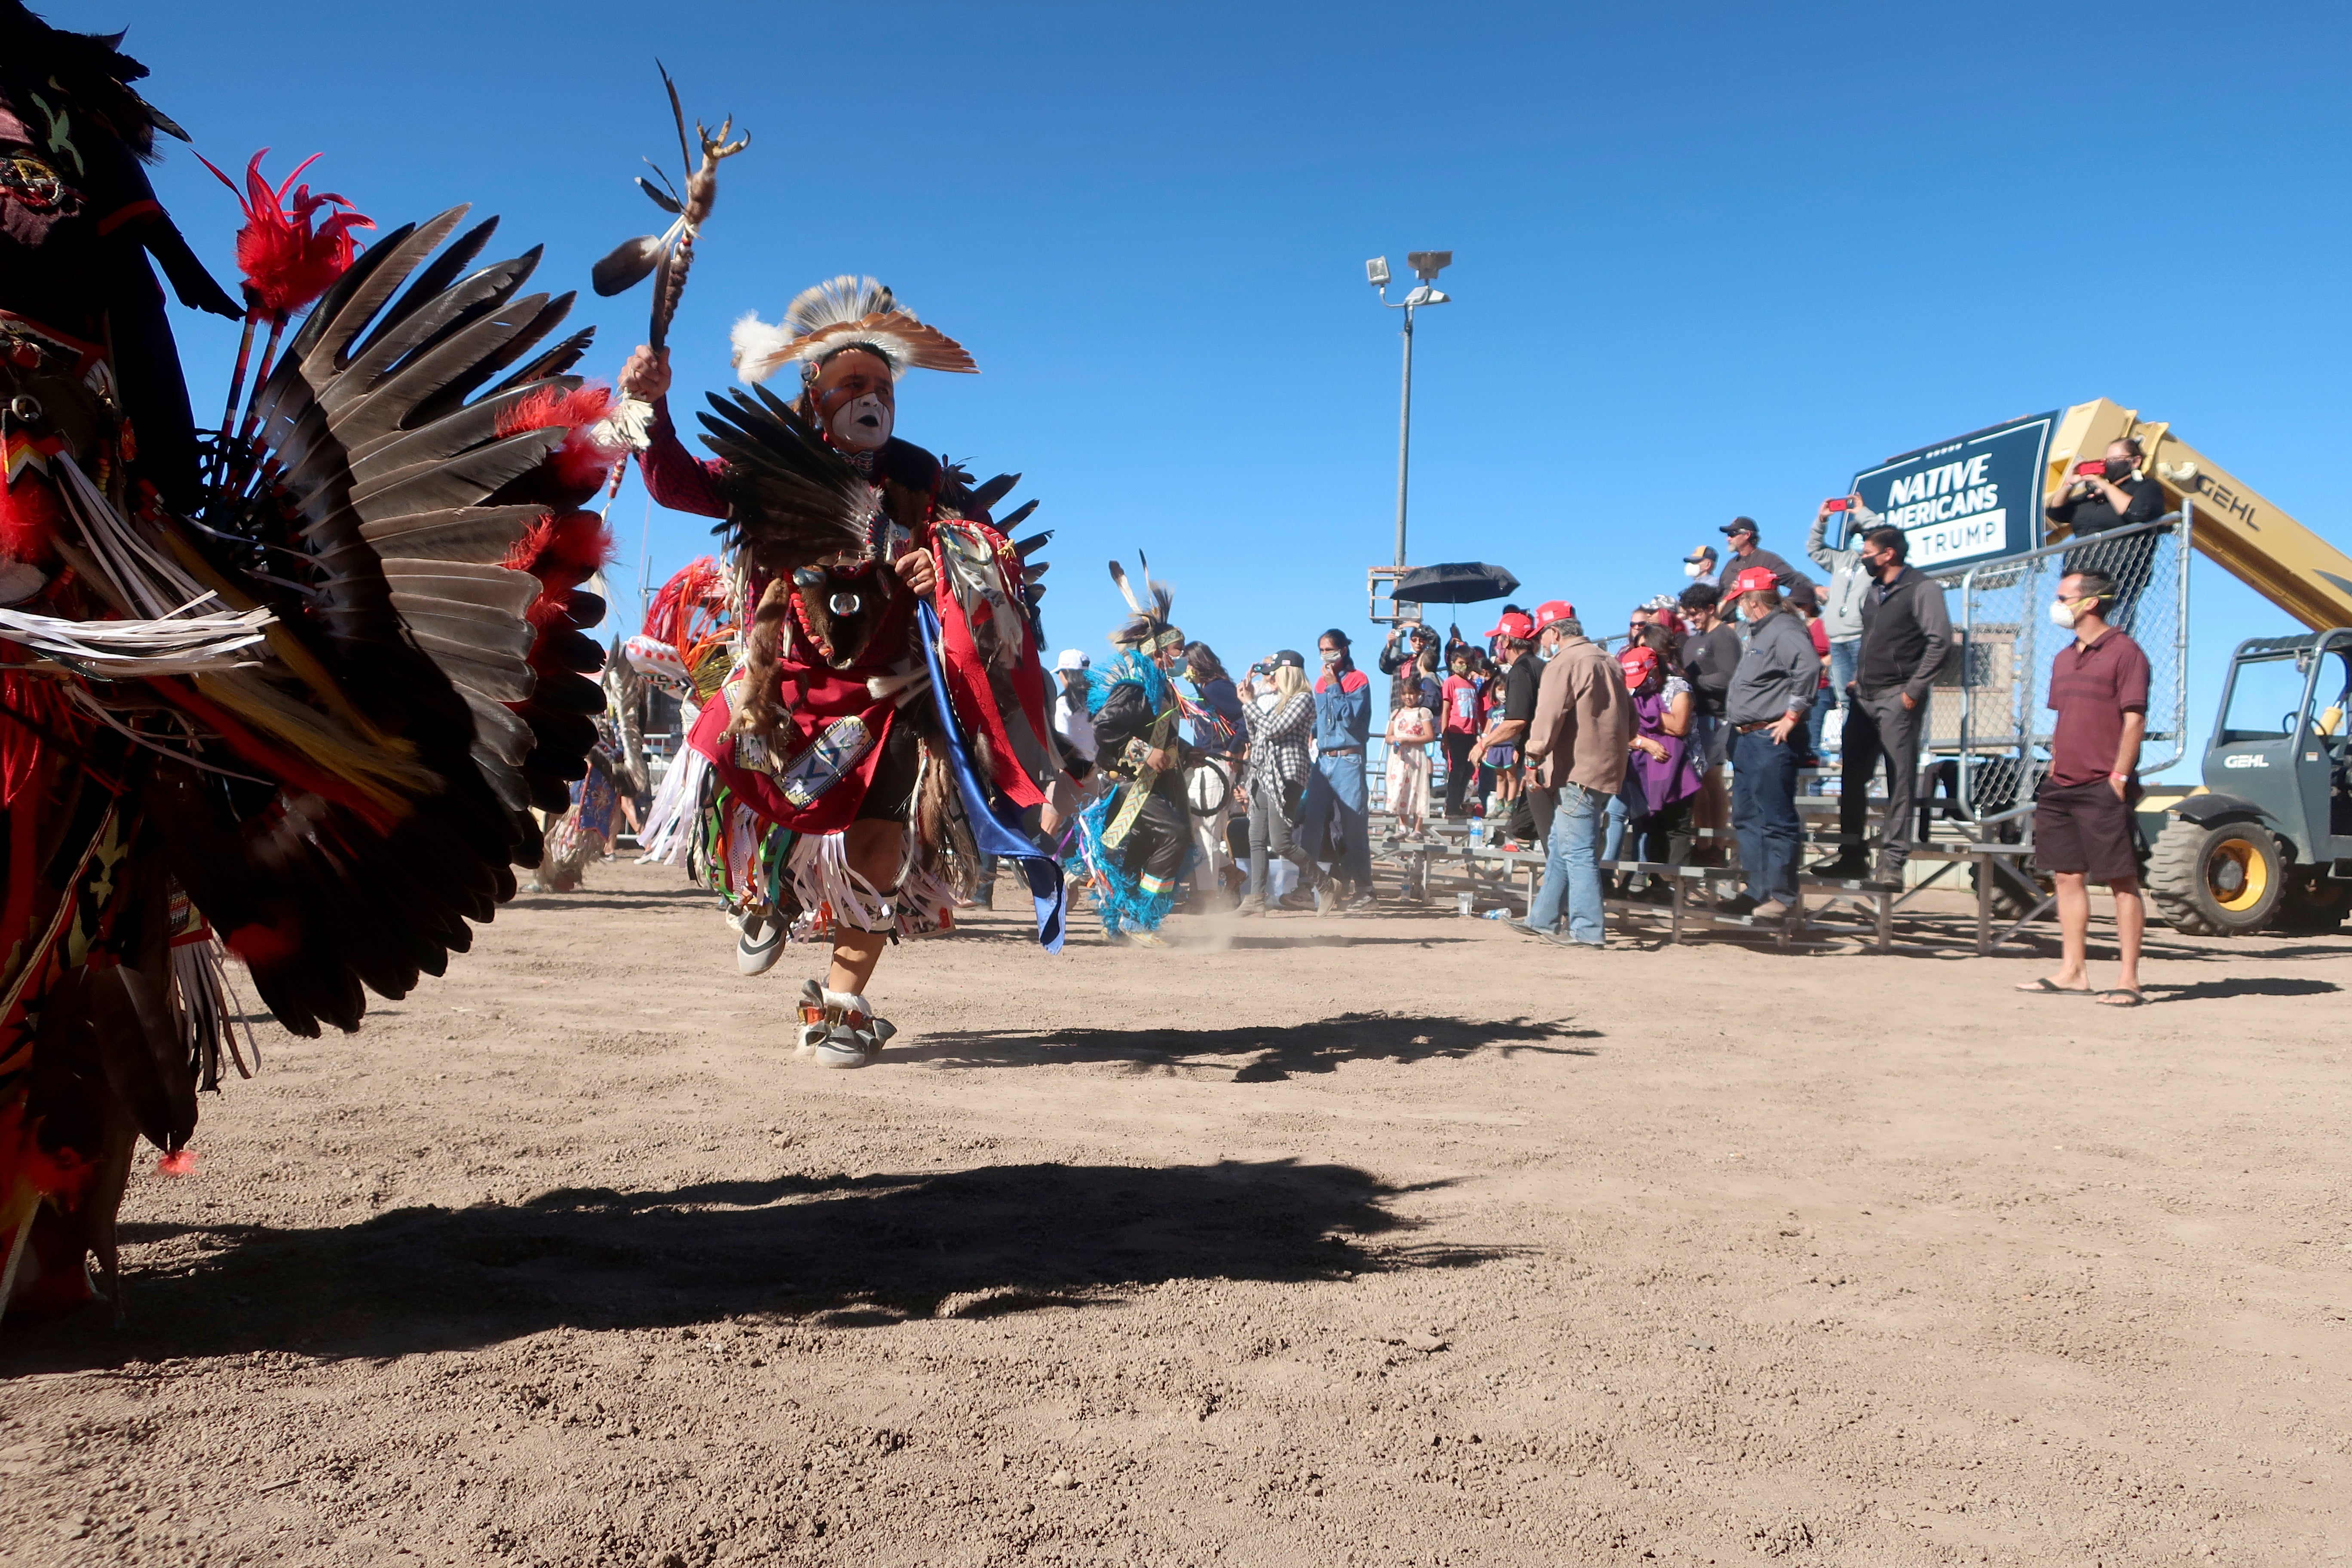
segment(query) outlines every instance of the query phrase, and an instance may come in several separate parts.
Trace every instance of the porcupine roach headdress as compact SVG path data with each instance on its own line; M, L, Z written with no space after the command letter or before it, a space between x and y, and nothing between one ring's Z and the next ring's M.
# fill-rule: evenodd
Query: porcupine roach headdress
M1149 608L1138 598L1121 564L1116 561L1109 563L1109 573L1133 614L1108 639L1117 647L1139 652L1147 658L1171 646L1181 644L1185 640L1182 632L1171 623L1172 591L1168 584L1148 576L1148 563L1139 552L1139 566L1146 572L1146 591L1151 602Z
M747 314L733 329L734 363L752 391L709 398L713 411L700 416L709 446L726 461L730 539L768 574L782 574L845 549L871 548L881 510L880 492L861 469L826 442L805 401L790 404L761 384L786 363L800 363L805 381L829 355L851 347L866 348L885 359L896 375L910 366L976 374L977 366L960 344L900 308L890 289L874 279L843 275L805 290L792 302L780 327Z
M755 384L765 381L786 363L799 362L803 380L812 379L823 359L853 345L871 349L890 364L894 377L910 367L977 374L977 366L962 346L901 307L887 286L872 278L844 274L803 291L792 301L780 326L765 322L749 312L732 328L733 362L742 381Z

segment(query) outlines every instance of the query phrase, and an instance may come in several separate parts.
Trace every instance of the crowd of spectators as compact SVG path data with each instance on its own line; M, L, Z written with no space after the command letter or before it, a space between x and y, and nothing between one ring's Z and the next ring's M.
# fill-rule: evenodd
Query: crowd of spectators
M1724 552L1704 544L1684 558L1686 586L1633 607L1620 647L1594 639L1566 600L1507 605L1478 641L1412 619L1391 626L1373 663L1387 683L1385 721L1376 720L1374 676L1358 668L1348 634L1334 627L1318 638L1316 665L1285 648L1232 677L1206 645L1192 644L1183 665L1195 696L1192 805L1199 825L1193 907L1359 912L1375 907L1368 750L1376 721L1384 742L1386 802L1400 847L1434 849L1437 823L1475 819L1473 837L1500 848L1541 847L1544 869L1521 931L1562 946L1604 946L1607 898L1666 902L1682 869L1736 841L1741 889L1712 907L1763 924L1786 921L1800 905L1800 775L1819 765L1833 712L1841 777L1837 848L1813 873L1872 891L1900 891L1918 833L1919 763L1935 680L1953 646L1943 588L1907 563L1907 539L1848 495L1822 503L1804 550L1820 580L1763 546L1756 521L1741 516L1722 526ZM2096 542L2076 552L2053 617L2081 628L2052 687L2060 725L2065 747L2042 800L2069 944L2062 971L2038 989L2084 989L2080 933L2088 880L2105 881L2137 910L2126 827L2147 663L2114 622L2137 586L2097 568ZM2089 534L2132 521L2148 505L2121 462L2051 503ZM1074 752L1091 752L1081 687L1085 656L1064 653L1054 723ZM2137 924L2129 926L2124 985L2108 998L2136 1000ZM1406 853L1400 899L1426 900L1414 875L1426 858ZM1871 785L1883 770L1887 806L1872 823Z

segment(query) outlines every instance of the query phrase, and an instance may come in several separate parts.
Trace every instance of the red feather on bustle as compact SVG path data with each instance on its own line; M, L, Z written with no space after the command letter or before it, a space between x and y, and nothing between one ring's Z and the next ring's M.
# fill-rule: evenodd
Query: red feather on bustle
M591 384L569 391L558 386L546 387L518 402L499 416L497 430L501 438L534 429L565 427L570 431L564 441L545 459L541 472L549 485L574 505L593 496L623 454L618 443L599 438L593 429L608 416L613 396L608 387Z
M255 153L247 171L247 188L237 195L247 221L237 234L236 258L256 309L280 319L312 303L349 268L358 249L351 230L375 227L372 220L355 211L347 198L332 193L312 194L308 185L294 183L321 154L312 154L274 189L261 174L260 165L269 148ZM234 193L239 189L230 176L198 156ZM329 213L322 223L316 223L320 210L341 208Z
M503 564L511 569L529 572L540 578L549 590L569 593L613 559L616 548L602 517L593 512L571 510L542 515L525 536L509 552Z
M195 1167L197 1156L194 1147L184 1147L178 1151L164 1153L160 1157L157 1168L160 1174L168 1177L180 1177L191 1173Z
M651 601L641 633L677 647L681 657L722 620L727 612L727 584L716 558L703 555L689 563L663 585Z

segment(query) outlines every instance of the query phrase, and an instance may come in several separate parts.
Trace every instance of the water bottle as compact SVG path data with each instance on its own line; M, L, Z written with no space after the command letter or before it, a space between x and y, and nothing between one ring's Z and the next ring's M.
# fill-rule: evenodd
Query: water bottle
M1486 920L1499 921L1508 918L1508 912L1505 908L1499 907L1484 911L1479 917Z
M1473 847L1482 847L1484 843L1484 822L1474 820L1468 828L1468 842Z

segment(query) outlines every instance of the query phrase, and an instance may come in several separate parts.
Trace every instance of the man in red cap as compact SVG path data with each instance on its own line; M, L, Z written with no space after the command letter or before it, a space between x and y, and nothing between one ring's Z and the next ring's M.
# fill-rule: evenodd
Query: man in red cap
M1720 906L1723 914L1752 914L1759 921L1782 921L1798 904L1797 872L1802 829L1795 806L1800 747L1790 739L1804 724L1819 688L1822 664L1807 630L1784 605L1775 573L1766 567L1748 567L1736 576L1730 590L1748 632L1748 645L1727 692L1725 723L1732 732L1731 757L1734 773L1733 823L1748 886L1742 894Z
M1534 616L1543 668L1527 748L1534 770L1528 798L1547 847L1546 873L1521 929L1560 945L1605 946L1600 855L1610 802L1622 787L1633 730L1633 705L1615 661L1585 637L1571 605L1560 600L1539 605Z
M1521 743L1534 717L1539 668L1531 656L1535 647L1536 623L1525 613L1510 607L1486 635L1498 639L1497 653L1505 670L1502 679L1503 697L1486 730L1472 745L1471 763L1508 766L1507 749ZM1507 824L1507 813L1500 816Z

